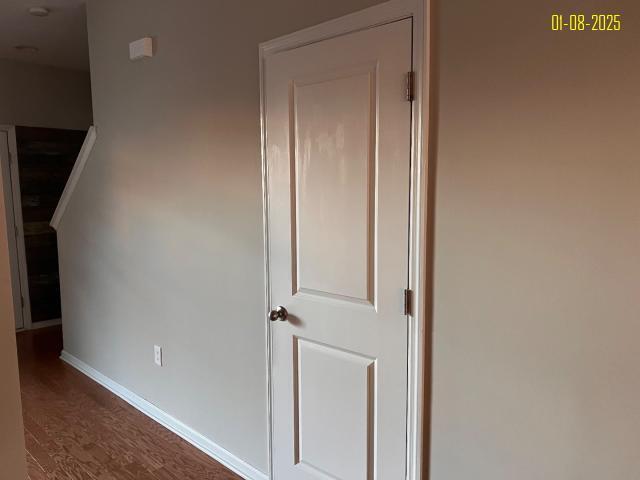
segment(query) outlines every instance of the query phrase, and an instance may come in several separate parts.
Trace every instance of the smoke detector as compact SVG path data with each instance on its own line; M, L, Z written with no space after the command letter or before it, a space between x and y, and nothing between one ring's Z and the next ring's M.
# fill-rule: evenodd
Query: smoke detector
M47 8L43 7L32 7L28 9L28 13L33 16L41 17L45 17L49 15L51 11Z

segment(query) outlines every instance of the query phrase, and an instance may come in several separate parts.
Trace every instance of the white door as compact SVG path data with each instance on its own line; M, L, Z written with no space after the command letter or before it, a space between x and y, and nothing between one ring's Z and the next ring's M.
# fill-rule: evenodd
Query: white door
M411 67L412 23L407 19L266 56L264 75L267 179L268 183L269 272L272 309L280 305L288 309L288 318L271 322L271 359L273 479L280 480L332 479L349 480L398 480L405 479L407 387L407 318L404 313L403 294L408 282L408 258L410 175L411 104L406 99L405 82Z
M6 285L0 285L0 288L9 288L12 294L16 329L20 329L24 328L23 312L21 306L21 296L19 270L17 248L17 244L13 206L13 201L11 171L8 135L6 131L0 131L0 220L4 224L0 226L0 231L6 228L8 255L11 279L10 283Z

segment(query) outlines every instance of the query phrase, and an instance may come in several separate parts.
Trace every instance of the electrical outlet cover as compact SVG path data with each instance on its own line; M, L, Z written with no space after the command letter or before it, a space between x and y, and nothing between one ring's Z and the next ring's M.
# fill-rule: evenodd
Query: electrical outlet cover
M160 346L154 345L154 361L156 365L161 366L162 366L162 349Z

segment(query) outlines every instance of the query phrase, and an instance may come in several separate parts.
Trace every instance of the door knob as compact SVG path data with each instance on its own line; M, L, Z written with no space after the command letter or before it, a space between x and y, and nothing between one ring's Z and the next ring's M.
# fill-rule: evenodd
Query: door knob
M272 321L281 320L279 321L284 321L286 320L288 316L288 312L285 307L281 306L279 306L275 308L277 309L272 310L269 314L269 319Z

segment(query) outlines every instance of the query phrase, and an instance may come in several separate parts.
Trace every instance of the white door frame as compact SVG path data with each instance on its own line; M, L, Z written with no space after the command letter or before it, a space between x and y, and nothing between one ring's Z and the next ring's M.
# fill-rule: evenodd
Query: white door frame
M27 330L32 328L28 279L22 212L16 134L15 126L9 125L0 125L0 131L7 133L9 144L9 152L11 157L8 162L3 161L1 166L3 174L7 174L11 184L12 196L5 192L5 200L13 217L8 219L9 245L9 252L12 269L12 285L15 316L22 315L23 321L23 328L17 330ZM11 235L15 225L16 235Z
M268 185L268 174L266 154L265 105L265 64L266 58L277 53L320 41L407 18L413 18L413 69L415 73L415 90L412 108L412 124L410 249L409 287L413 292L413 306L409 321L407 433L407 480L421 480L423 476L423 444L427 437L429 400L429 379L424 376L430 369L428 354L430 338L430 282L429 277L430 259L427 224L429 217L427 200L428 174L427 149L428 141L429 86L428 81L430 44L426 32L430 17L429 12L430 0L392 0L385 3L282 37L261 44L259 49L260 63L261 131L262 148L263 214L265 269L265 308L264 313L267 344L268 426L269 435L268 440L269 478L273 475L272 429L271 352L271 323L268 319L268 313L271 309L270 274L269 270Z

